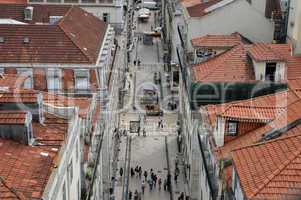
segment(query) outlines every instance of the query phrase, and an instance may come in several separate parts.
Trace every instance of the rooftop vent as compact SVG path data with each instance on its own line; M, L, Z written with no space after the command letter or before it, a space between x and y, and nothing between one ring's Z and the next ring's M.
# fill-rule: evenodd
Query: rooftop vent
M25 44L30 42L30 41L29 37L24 37L23 42L24 44L25 42Z
M25 8L24 11L24 19L27 20L32 20L33 18L33 7L31 6L29 6Z
M4 43L5 40L4 37L0 36L0 43Z

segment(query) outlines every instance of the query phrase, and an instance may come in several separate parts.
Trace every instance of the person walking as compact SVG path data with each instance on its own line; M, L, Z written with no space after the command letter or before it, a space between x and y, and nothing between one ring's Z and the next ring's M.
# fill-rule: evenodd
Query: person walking
M123 168L120 168L119 173L121 178L123 175Z
M158 181L159 190L161 190L161 186L162 182L161 178L159 178Z
M132 178L135 174L134 170L135 169L131 168L131 176Z
M144 194L145 188L145 181L143 179L141 184L142 194Z
M138 200L138 191L136 189L134 195L134 200ZM183 198L183 200L184 200L184 199Z
M151 192L153 188L153 180L151 179L149 179L148 182L150 190Z
M138 172L139 179L141 179L142 171L141 167L140 165Z
M144 171L145 182L146 180L147 182L147 178L148 174L147 171Z
M163 188L164 186L164 191L168 190L167 189L167 181L168 180L164 179L164 183Z
M179 195L178 200L184 200L184 192L181 192L180 197Z
M129 200L133 199L132 198L132 193L133 192L129 191Z
M175 174L174 176L174 180L177 185L178 174Z
M143 136L146 137L146 131L144 127L143 132Z
M157 175L155 173L153 177L154 187L156 187L157 179Z

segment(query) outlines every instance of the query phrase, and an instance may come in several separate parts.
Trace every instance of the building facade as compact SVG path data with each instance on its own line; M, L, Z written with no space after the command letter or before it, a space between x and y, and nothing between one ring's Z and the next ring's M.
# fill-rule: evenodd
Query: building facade
M294 50L294 53L297 55L301 55L301 12L301 3L297 0L290 0L289 2L288 0L289 6L289 17L287 27L287 36L289 41L292 42Z

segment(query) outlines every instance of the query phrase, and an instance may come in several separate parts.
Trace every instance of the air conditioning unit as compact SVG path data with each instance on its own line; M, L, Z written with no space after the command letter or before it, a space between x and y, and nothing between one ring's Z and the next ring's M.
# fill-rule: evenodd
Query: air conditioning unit
M27 20L32 20L33 18L33 9L35 9L31 6L29 6L25 8L24 11L24 19Z

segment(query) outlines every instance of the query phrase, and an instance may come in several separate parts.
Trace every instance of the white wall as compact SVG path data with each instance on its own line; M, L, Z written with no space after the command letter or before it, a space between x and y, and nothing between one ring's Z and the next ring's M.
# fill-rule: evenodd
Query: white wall
M288 29L287 31L288 37L293 43L295 51L293 52L296 54L301 54L301 4L300 0L291 0L290 10L289 11L290 13L288 23Z
M256 80L260 80L265 81L266 67L266 62L257 62L253 61L255 76ZM282 62L278 62L276 66L275 79L276 82L283 80L286 80L285 73L286 63Z
M214 138L217 146L220 147L224 145L224 141L225 129L225 120L220 117L218 117L217 120L217 129L214 130Z
M123 26L123 9L122 5L117 5L119 6L110 5L112 6L103 6L99 7L93 6L87 6L83 7L82 5L82 8L88 12L89 12L101 19L103 19L103 13L109 13L109 23L110 23L115 27L122 28Z
M233 166L232 181L232 188L234 191L234 195L236 200L244 200L244 197L241 186L240 185L240 181L234 167Z
M270 42L273 40L274 28L274 23L269 20L265 18L264 13L257 9L258 8L251 7L249 3L245 0L238 0L222 8L216 10L200 18L189 18L188 33L188 41L195 37L204 36L208 34L230 34L237 31L249 39L254 42ZM187 46L191 48L190 42L189 43L190 46Z

